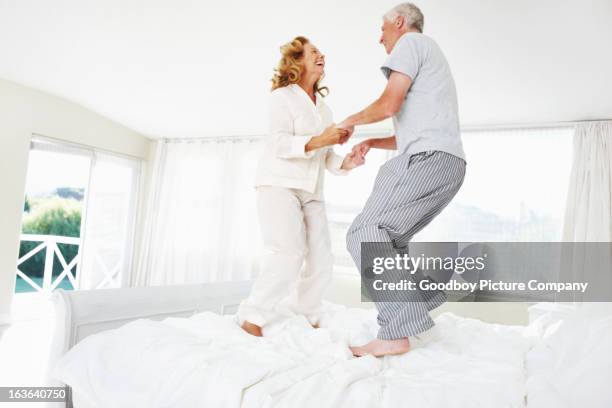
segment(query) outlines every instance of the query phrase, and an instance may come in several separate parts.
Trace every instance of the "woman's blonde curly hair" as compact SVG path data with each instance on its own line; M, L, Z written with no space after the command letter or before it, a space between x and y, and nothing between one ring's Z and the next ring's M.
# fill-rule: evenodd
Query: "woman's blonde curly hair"
M304 56L304 46L310 41L302 36L297 36L291 41L280 47L281 57L276 69L274 71L275 73L272 79L272 90L300 82L303 71L303 65L299 60ZM324 97L329 93L329 88L320 86L321 78L314 84L314 91Z

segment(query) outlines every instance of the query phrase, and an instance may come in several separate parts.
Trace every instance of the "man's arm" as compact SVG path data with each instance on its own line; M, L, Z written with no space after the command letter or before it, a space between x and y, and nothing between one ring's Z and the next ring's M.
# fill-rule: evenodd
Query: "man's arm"
M386 119L392 116L398 112L412 84L412 80L409 76L399 72L393 71L389 77L387 84L381 96L374 102L363 110L355 114L350 116L337 126L343 128L352 130L353 126L375 123Z
M370 148L375 148L389 150L396 150L397 148L396 139L395 135L383 138L376 138L368 139L361 143L367 143Z
M367 139L357 145L353 146L351 153L356 154L355 159L361 164L365 164L365 157L371 148L375 148L389 150L396 150L397 148L396 139L395 135L389 137L383 138L377 138Z

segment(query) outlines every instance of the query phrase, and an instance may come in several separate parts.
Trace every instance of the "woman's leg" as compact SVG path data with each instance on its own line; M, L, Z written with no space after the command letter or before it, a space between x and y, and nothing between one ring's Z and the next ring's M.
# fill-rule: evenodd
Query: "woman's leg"
M304 217L300 202L293 191L286 188L265 186L257 188L257 210L263 246L259 275L256 280L247 299L241 303L238 312L238 317L241 324L245 321L255 325L261 327L278 316L277 306L289 293L297 278L304 259L305 247L305 234Z
M324 203L316 199L303 204L304 221L306 232L306 251L305 266L299 277L294 295L291 304L295 312L304 315L314 325L318 324L322 296L331 279L334 260L331 249L331 241Z

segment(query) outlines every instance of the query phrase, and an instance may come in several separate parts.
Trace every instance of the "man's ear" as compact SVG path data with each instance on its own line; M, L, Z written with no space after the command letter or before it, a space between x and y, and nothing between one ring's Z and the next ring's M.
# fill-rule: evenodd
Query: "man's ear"
M395 25L397 29L402 29L405 25L406 20L404 16L397 16L397 18L395 20Z

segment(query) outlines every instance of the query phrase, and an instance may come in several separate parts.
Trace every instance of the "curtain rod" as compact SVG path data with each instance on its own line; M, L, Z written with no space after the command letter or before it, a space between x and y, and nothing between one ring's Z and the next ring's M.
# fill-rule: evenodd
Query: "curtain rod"
M259 141L268 135L266 134L257 134L255 135L220 136L218 137L214 136L206 137L196 137L188 138L190 137L176 138L162 138L158 139L168 143L179 142L183 142L187 143L192 142L212 142L235 141ZM361 138L369 136L388 136L392 134L392 129L382 129L368 129L356 130L354 136L351 138Z
M215 143L213 142L236 141L258 141L266 135L264 134L257 134L255 135L218 136L200 137L192 137L170 138L164 138L156 139L168 143L173 143L178 142L178 143L201 142L208 142Z
M469 125L460 127L462 131L475 131L498 130L534 129L541 129L560 128L576 126L576 125L588 123L612 123L612 119L595 119L593 120L563 121L553 122L528 123L516 124L485 125Z
M563 121L559 122L526 123L520 124L482 125L469 125L461 127L461 131L472 131L503 130L534 129L545 129L570 127L586 123L612 123L612 119L597 119L595 120ZM244 141L258 141L267 134L256 134L254 135L220 136L202 137L164 138L159 139L167 143L184 142L205 142ZM353 138L361 138L369 136L384 136L392 134L392 129L379 128L381 129L370 129L356 130Z

